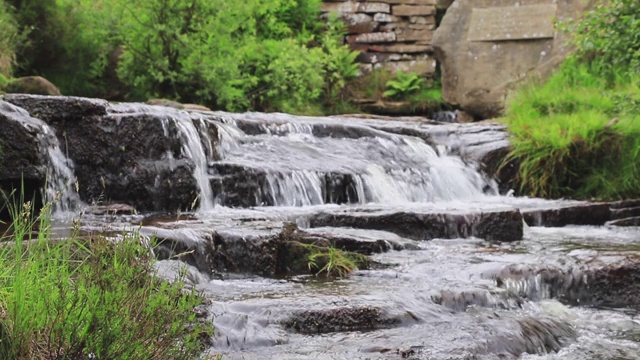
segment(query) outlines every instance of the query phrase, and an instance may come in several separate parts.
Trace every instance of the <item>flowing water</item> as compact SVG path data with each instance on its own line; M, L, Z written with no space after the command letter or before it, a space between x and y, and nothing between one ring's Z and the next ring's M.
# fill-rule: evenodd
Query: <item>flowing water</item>
M38 144L40 155L43 159L43 163L47 164L46 171L46 185L42 192L43 200L47 203L52 203L52 212L55 217L67 218L75 213L82 205L82 203L74 188L76 180L73 170L73 163L63 152L58 139L55 134L55 130L42 120L32 117L23 109L12 105L8 103L2 102L0 110L6 115L8 119L18 122L30 132L37 134Z
M247 269L255 259L248 248L264 239L278 234L286 222L294 222L307 234L378 246L386 251L372 255L375 264L371 270L357 270L349 278L328 280L313 276L265 277L245 272L209 271L195 260L196 267L170 259L158 262L158 273L172 278L186 266L189 282L210 300L209 311L216 328L209 354L221 354L226 359L640 359L640 319L635 310L639 304L602 306L611 289L599 287L599 269L637 263L639 232L635 227L572 226L557 228L525 227L523 239L505 243L488 242L474 237L423 241L404 237L384 224L358 229L331 225L313 225L318 214L352 214L363 219L374 214L428 214L433 213L480 214L517 209L564 206L572 202L499 196L497 184L482 172L477 153L505 143L507 136L499 125L438 124L407 119L309 118L277 114L232 114L208 112L187 112L137 105L116 105L116 112L153 112L162 114L165 137L178 136L182 143L182 155L192 160L199 193L199 211L194 214L166 217L138 215L115 218L84 216L85 231L139 227L143 234L173 239L200 254L227 246L246 250ZM72 166L54 142L48 144L53 191L74 194L67 186L73 179ZM51 130L37 123L45 140ZM168 131L170 123L178 129L177 135Z

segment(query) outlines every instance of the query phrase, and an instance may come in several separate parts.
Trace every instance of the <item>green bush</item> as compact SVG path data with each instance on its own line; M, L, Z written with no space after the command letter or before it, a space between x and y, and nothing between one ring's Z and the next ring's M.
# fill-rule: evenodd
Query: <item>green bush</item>
M586 60L593 66L596 71L609 79L618 72L636 73L640 71L640 0L609 0L600 2L593 11L589 12L582 21L566 26L575 36L573 43L577 46L577 56Z
M153 276L152 258L149 250L142 245L139 236L127 235L118 243L98 237L86 240L75 235L70 239L60 241L51 239L47 212L50 206L45 206L43 215L32 221L30 203L26 202L22 208L10 208L13 222L9 231L2 237L11 241L0 247L0 359L77 359L86 358L109 359L194 359L203 349L199 337L210 333L210 327L196 320L193 308L202 301L194 291L183 291L184 282L180 279L170 284Z
M251 0L238 2L233 0L157 0L144 2L132 0L47 0L40 2L13 0L23 29L31 29L29 41L21 59L22 73L43 75L60 87L64 94L104 97L120 96L121 100L144 100L154 97L201 103L214 108L236 111L252 110L304 112L314 108L313 104L330 104L344 95L342 91L346 81L357 74L356 53L349 50L342 42L344 26L335 17L326 22L320 21L320 0ZM126 94L112 88L125 84Z
M325 36L333 29L319 25L319 0L295 0L253 0L242 2L223 0L213 3L202 0L180 0L145 3L129 0L121 0L121 36L125 49L119 71L121 79L135 91L132 96L139 99L151 97L166 97L188 102L197 102L233 111L254 110L283 110L293 112L319 99L325 86L339 87L343 84L334 77L342 79L354 75L340 66L346 61L352 64L356 58L343 45L329 42ZM333 57L337 53L343 57Z
M2 88L13 74L16 58L16 52L24 39L15 19L11 6L4 1L0 1L0 32L2 35L0 38L0 88Z

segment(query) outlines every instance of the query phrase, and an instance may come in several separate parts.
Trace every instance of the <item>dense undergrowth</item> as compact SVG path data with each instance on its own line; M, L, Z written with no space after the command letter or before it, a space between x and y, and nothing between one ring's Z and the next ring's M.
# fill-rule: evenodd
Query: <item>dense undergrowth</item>
M615 0L598 7L581 22L564 26L577 34L574 41L577 51L545 82L528 83L508 100L505 121L514 135L513 148L507 161L519 164L518 182L524 194L553 198L564 197L587 199L619 199L640 196L640 37L640 0Z
M30 204L26 202L21 208L11 208L12 222L0 245L0 359L195 359L203 349L202 339L211 333L211 326L197 320L193 309L203 300L196 292L184 290L184 282L180 279L170 283L153 276L153 256L136 234L123 236L120 241L114 242L101 237L81 238L76 231L66 240L52 240L48 212L51 206L45 206L37 218L32 218Z
M102 98L118 101L142 101L152 98L162 98L205 105L214 109L233 111L278 111L314 115L361 111L351 98L353 91L371 91L370 83L352 82L361 72L356 59L358 53L344 44L345 26L337 16L321 16L320 9L321 0L161 0L147 1L125 0L0 0L0 30L3 34L0 44L0 89L5 88L12 76L41 75L56 84L63 94ZM434 94L417 91L410 94L404 91L410 103L430 107ZM425 78L415 77L421 88L426 86Z

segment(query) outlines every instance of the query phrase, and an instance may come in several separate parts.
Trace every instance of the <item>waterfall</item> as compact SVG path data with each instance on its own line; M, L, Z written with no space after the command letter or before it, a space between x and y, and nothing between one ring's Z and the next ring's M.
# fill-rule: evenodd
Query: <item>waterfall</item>
M218 163L246 169L249 174L262 174L265 183L254 192L265 194L273 206L298 206L319 205L339 199L343 202L388 204L393 203L427 202L471 199L484 196L486 192L497 193L497 185L481 173L475 164L466 163L460 156L449 153L445 147L436 148L420 138L381 131L364 123L341 121L331 118L307 118L276 114L270 116L259 114L216 114L215 120L218 130L217 152L222 157ZM234 188L226 185L225 189Z
M20 123L20 124L31 132L37 134L38 145L40 154L46 166L46 184L42 191L42 196L45 203L50 203L52 207L52 215L55 217L66 217L74 212L82 204L76 191L75 192L76 181L73 169L73 163L62 151L54 130L46 123L39 119L31 117L28 112L23 109L10 104L2 102L2 109L7 118Z
M190 117L177 116L172 118L179 131L182 142L182 151L183 155L191 159L194 164L194 176L199 188L200 196L200 202L199 211L205 212L213 209L213 195L209 181L207 168L208 164L207 158L201 140L199 133Z

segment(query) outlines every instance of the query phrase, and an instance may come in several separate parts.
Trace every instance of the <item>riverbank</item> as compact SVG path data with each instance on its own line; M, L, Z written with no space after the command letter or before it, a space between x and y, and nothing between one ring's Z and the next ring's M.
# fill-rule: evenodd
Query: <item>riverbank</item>
M512 149L505 163L516 163L520 167L516 183L520 184L520 194L548 198L566 198L592 200L615 200L640 197L640 103L639 76L619 73L613 80L601 75L590 65L573 60L566 63L544 84L529 84L510 99L506 115L502 120L514 136L511 140Z
M7 231L3 233L0 253L0 358L10 360L74 358L119 359L194 359L201 353L213 330L212 325L201 320L195 309L202 304L203 298L194 290L186 289L183 275L170 282L156 277L154 267L155 257L143 238L135 232L124 232L112 238L101 236L80 236L78 224L69 230L71 236L57 237L51 231L50 203L41 210L32 208L32 202L23 202L20 207L9 206L12 220ZM39 213L38 217L32 217L32 213Z

